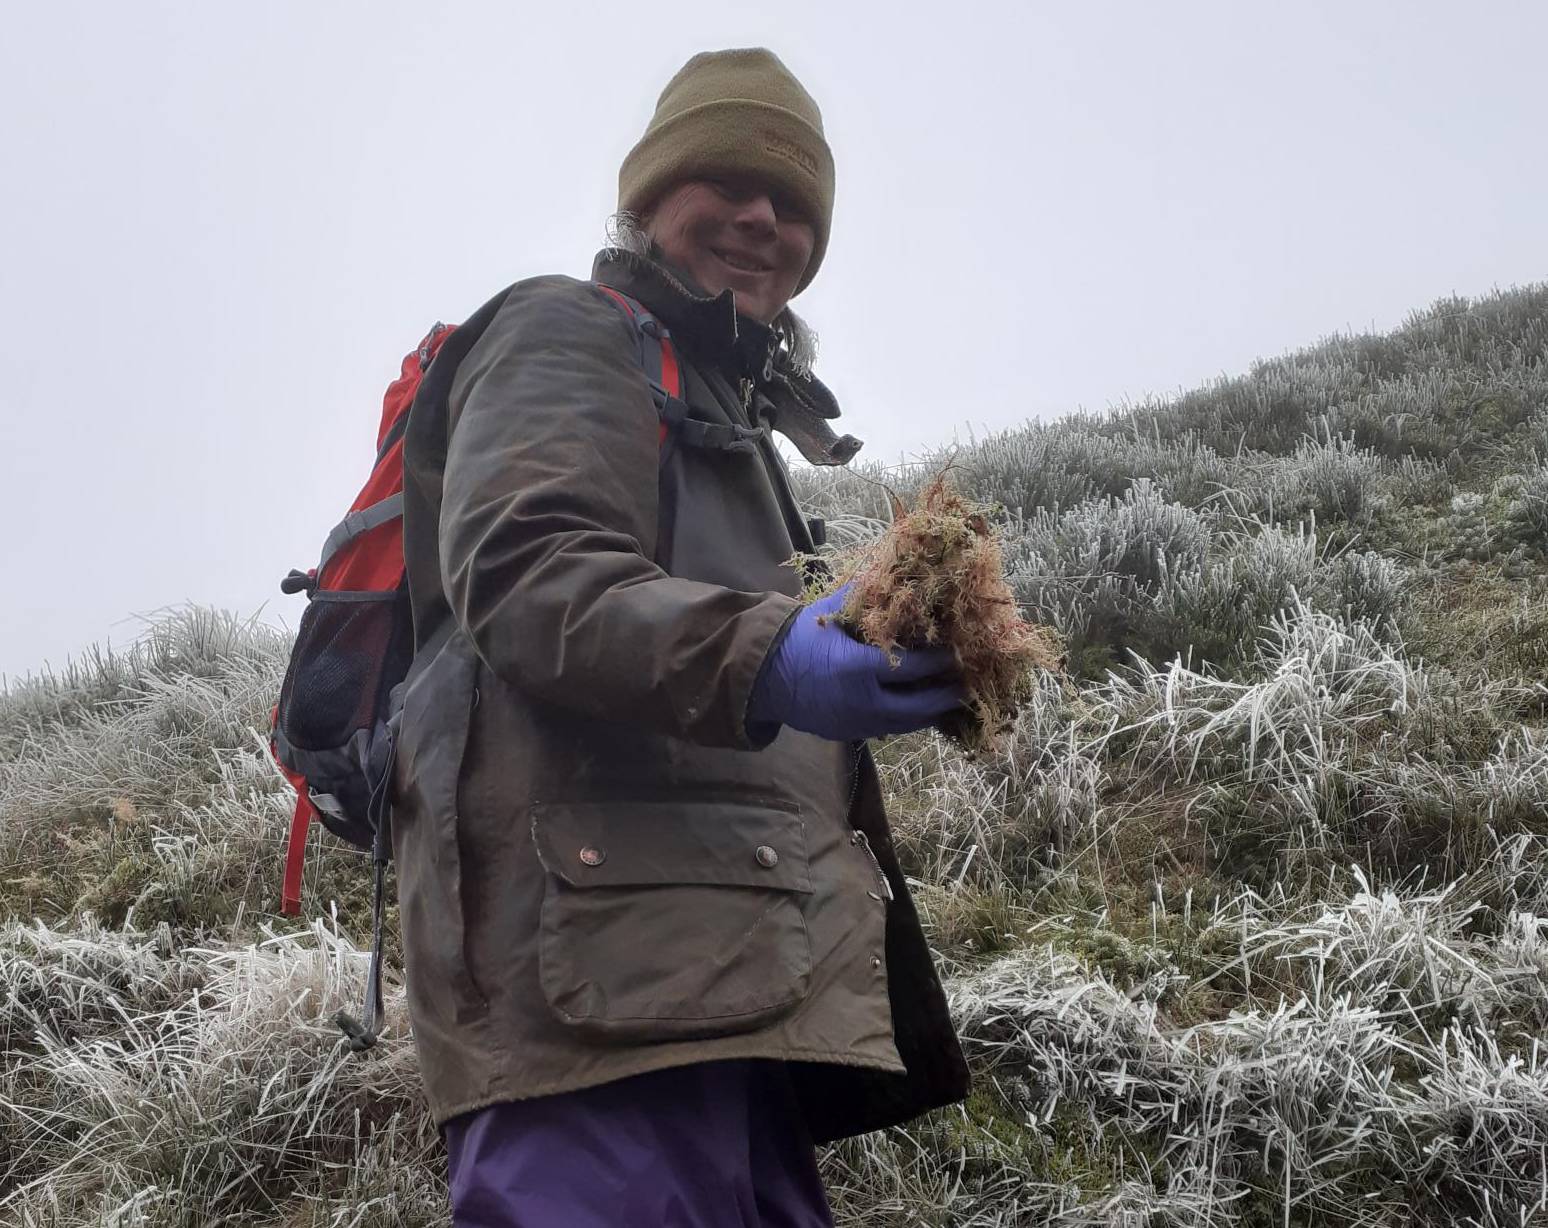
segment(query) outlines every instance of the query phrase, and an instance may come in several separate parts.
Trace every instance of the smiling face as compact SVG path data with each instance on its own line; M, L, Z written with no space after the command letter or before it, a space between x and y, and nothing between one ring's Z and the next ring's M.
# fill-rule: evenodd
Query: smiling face
M668 191L644 217L645 229L669 261L683 269L709 295L732 289L737 311L768 324L778 316L794 292L813 254L815 230L786 195L754 179L725 177L712 180L689 180Z

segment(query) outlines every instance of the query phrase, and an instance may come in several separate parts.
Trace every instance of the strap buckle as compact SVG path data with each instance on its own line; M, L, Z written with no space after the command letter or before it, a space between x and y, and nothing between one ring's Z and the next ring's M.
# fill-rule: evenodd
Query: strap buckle
M315 571L304 572L293 568L280 582L280 590L287 595L292 595L305 591L309 598L318 586L317 576Z

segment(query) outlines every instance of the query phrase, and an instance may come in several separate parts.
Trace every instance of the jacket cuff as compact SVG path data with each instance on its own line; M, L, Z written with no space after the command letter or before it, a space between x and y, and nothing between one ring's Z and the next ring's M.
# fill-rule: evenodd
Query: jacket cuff
M764 652L743 703L739 734L740 744L747 749L762 750L775 739L783 726L781 722L755 719L750 715L754 697L758 694L774 658L804 606L796 601L776 629Z

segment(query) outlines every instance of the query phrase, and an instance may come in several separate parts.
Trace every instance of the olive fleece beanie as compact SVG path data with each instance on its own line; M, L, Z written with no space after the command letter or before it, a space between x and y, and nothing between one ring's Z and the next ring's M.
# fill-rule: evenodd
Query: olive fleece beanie
M780 60L765 48L703 52L691 58L666 86L644 135L625 158L619 173L619 209L638 213L647 210L669 189L687 179L751 173L780 188L801 203L815 230L814 252L797 290L804 289L816 274L827 245L834 195L834 167L817 104Z

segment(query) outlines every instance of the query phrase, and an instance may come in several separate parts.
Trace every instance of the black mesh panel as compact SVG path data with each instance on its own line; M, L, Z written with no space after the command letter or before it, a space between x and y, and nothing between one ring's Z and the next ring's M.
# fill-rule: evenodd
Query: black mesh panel
M279 706L279 727L290 744L301 750L320 751L344 746L358 729L371 729L385 712L390 689L406 675L413 646L407 598L398 591L379 593L335 593L315 591L302 618Z

